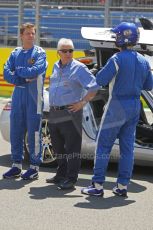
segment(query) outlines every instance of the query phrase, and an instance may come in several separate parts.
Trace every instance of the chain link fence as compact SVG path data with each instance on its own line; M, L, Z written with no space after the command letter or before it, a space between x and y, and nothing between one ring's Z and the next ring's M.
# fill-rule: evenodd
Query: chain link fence
M59 0L55 1L49 0L40 0L39 27L40 41L40 45L44 47L56 48L57 42L61 37L71 38L74 42L76 49L90 49L88 42L81 38L81 26L94 27L112 27L123 21L127 21L134 22L140 25L139 18L142 17L146 17L153 20L153 0L84 0L77 1L69 0ZM35 23L36 13L36 0L27 1L23 1L24 9L22 15L19 15L18 6L19 1L15 0L10 1L4 0L0 0L0 46L16 46L18 37L18 22L19 16L21 17L23 22L30 22Z

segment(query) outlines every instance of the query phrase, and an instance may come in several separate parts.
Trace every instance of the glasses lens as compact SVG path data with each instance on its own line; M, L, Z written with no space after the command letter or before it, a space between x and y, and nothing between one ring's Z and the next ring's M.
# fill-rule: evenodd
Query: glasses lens
M72 53L73 51L73 49L68 49L70 50L58 50L61 51L63 53Z

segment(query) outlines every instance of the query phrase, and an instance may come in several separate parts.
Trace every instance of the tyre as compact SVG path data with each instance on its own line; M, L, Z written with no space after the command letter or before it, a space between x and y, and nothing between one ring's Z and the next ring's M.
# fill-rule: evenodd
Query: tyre
M55 161L56 163L56 157L55 159L54 152L52 146L49 130L48 125L48 121L47 119L43 119L42 122L42 154L43 160L42 164L43 166L54 165ZM29 151L28 140L28 136L26 132L25 139L24 149L25 151L25 160L29 159Z

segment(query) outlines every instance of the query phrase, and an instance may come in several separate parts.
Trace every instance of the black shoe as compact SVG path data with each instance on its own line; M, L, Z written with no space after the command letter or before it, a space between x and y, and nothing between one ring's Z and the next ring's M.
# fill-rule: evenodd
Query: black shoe
M71 189L75 187L76 180L68 179L66 180L65 181L58 184L58 188L60 189L64 189L62 190L67 189Z
M53 176L55 177L49 178L46 179L46 183L50 183L57 184L63 181L65 179L61 177Z

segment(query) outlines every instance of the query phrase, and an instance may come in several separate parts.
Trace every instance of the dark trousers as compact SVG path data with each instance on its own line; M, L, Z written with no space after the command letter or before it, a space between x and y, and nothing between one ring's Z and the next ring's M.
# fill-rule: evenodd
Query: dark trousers
M82 136L82 111L79 111L75 113L70 112L66 110L59 111L55 111L51 109L50 112L49 126L52 144L53 145L53 149L56 155L58 166L57 173L57 177L63 177L65 178L74 180L76 182L78 175L81 163L80 152L81 152Z

